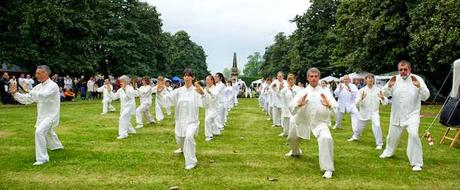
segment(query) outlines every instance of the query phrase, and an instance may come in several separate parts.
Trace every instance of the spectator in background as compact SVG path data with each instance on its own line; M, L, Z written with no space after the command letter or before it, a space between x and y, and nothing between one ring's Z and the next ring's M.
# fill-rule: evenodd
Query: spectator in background
M69 75L66 75L65 79L64 77L64 89L67 90L73 89L73 82L70 76Z
M75 94L72 89L66 89L64 93L64 100L67 101L74 101L75 95Z
M28 74L27 73L26 78L28 91L32 90L34 86L35 82L31 77L31 76L32 75Z
M93 75L90 79L89 81L88 79L87 86L87 90L90 96L89 97L90 99L94 99L96 94L95 93L95 88L96 90L95 85L96 85L95 83L95 79Z
M87 87L87 83L84 76L82 75L78 83L77 84L78 88L79 87L81 93L80 96L82 100L85 100L86 99Z
M0 92L1 96L1 100L3 104L8 104L9 102L10 96L8 92L9 88L9 76L7 72L4 72L0 81L0 88L1 86Z

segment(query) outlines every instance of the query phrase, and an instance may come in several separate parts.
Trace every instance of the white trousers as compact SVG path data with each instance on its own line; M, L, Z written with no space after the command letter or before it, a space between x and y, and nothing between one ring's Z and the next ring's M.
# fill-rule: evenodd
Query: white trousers
M187 166L192 165L197 163L196 153L196 149L195 136L197 132L198 126L194 124L190 124L192 125L187 126L185 137L181 137L176 135L176 141L180 148L182 149L185 160L185 166Z
M353 138L359 139L363 131L365 126L368 122L369 121L371 121L372 125L372 129L374 136L376 144L376 146L382 146L383 144L382 135L382 131L380 125L380 119L379 114L375 114L371 116L371 120L362 120L358 119L357 127L356 130L353 131Z
M290 128L290 117L282 117L281 125L283 129L283 134L286 136L288 136Z
M408 131L408 138L407 149L406 153L409 160L411 166L423 166L423 157L422 146L421 141L418 134L419 122L413 119L408 121L409 124L404 126L392 125L390 124L386 147L382 155L389 156L393 156L395 152L401 137L402 132L404 128Z
M281 120L282 108L277 107L273 106L275 107L272 107L273 124L273 125L277 126L281 126Z
M324 126L320 126L316 129L317 133L313 133L317 139L319 152L319 163L321 171L334 171L333 150L333 140L331 134L327 125L322 125ZM296 127L290 127L289 134L287 139L293 155L301 155L300 141L302 140L297 134Z
M351 123L353 132L354 131L357 129L358 117L359 113L356 108L354 108L349 112L351 117ZM339 110L336 114L336 124L337 128L340 128L345 112L341 112Z
M129 109L125 109L120 113L119 122L119 136L122 137L127 137L128 135L128 133L134 133L136 132L131 123L130 124L130 120L132 116Z
M220 129L224 127L223 126L219 126L220 124L218 121L216 113L208 113L208 110L206 110L205 119L205 137L212 137L215 135L220 135Z
M110 111L112 112L116 110L115 109L112 105L112 101L110 100L103 100L102 103L103 110L102 113L106 113Z
M36 161L41 162L45 162L49 161L49 157L48 155L47 148L51 150L53 150L63 148L63 146L54 130L53 131L52 123L49 119L45 119L45 120L36 125L35 134L35 149Z
M164 118L163 112L162 111L161 106L158 102L158 101L159 100L155 101L155 112L157 121L162 121Z
M136 121L137 125L143 126L143 116L144 114L148 122L152 123L155 122L155 121L152 116L150 112L149 111L149 107L150 109L151 104L142 103L136 110Z
M224 127L225 122L226 108L225 108L223 103L219 103L217 110L216 117L216 121L217 119L219 129L222 130Z

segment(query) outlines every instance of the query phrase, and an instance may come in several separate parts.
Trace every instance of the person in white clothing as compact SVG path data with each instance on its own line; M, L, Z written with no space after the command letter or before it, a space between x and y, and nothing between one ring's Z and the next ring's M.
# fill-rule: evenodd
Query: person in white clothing
M259 95L259 106L263 109L261 110L266 111L264 107L265 101L266 97L265 99L265 94L263 93L266 83L265 84L265 79L263 79L261 83L257 89L257 91Z
M288 74L287 81L288 85L283 88L280 93L281 97L282 105L282 118L281 125L283 129L283 132L278 136L282 136L287 137L289 132L290 124L290 119L292 115L289 109L289 104L295 96L301 89L297 86L295 85L296 77L294 74Z
M136 133L136 131L133 127L130 121L132 116L136 114L136 109L135 98L136 92L130 84L129 86L130 80L129 76L123 75L119 77L120 87L116 93L112 94L112 100L120 99L120 109L119 126L119 130L117 139L124 139L128 137L128 133Z
M266 111L268 116L267 120L272 120L272 104L273 106L272 99L272 89L270 87L272 83L272 79L271 78L267 78L266 83L265 89L264 91L266 99L265 103Z
M382 149L383 144L382 137L382 131L380 125L380 121L379 110L380 104L387 105L387 98L383 96L382 90L374 85L375 81L373 74L368 74L365 78L366 86L360 89L356 98L355 103L359 111L357 127L348 141L354 141L358 140L367 122L370 121L372 122L372 130L375 138L376 144L376 149Z
M155 117L158 122L161 122L164 118L162 107L165 107L167 100L168 99L159 98L161 97L157 95L155 98ZM158 84L165 84L165 83L164 78L163 76L158 76L157 78ZM166 88L166 84L163 93L168 93L170 92L168 88ZM156 86L152 88L154 93L157 91L158 86Z
M354 104L355 99L358 92L358 89L354 84L350 83L351 79L347 74L343 78L343 83L339 84L339 85L334 92L335 96L338 97L338 109L335 114L336 114L336 122L333 128L333 129L340 128L341 128L341 124L345 113L350 113L351 117L351 123L353 131L357 130L356 129L357 120L358 112L355 105Z
M164 90L164 82L159 83L159 87L157 89L158 95L171 101L175 108L175 133L176 141L180 148L175 151L175 153L183 153L185 160L185 169L189 170L195 168L197 164L195 136L197 135L199 124L199 108L202 107L202 98L204 98L204 93L202 87L195 88L193 85L193 72L189 69L185 69L183 73L184 86L175 90L169 94L160 93ZM198 94L197 89L201 90Z
M393 76L383 88L383 94L387 97L392 96L392 101L390 123L386 146L384 151L380 156L380 158L385 158L392 157L396 150L402 132L405 128L408 133L407 155L413 171L421 171L423 166L423 160L422 145L419 136L418 131L420 123L420 117L421 101L425 101L430 97L430 93L424 81L421 77L411 73L411 65L407 60L403 60L398 63L399 75Z
M281 125L282 108L283 106L280 92L284 87L288 86L286 80L284 80L284 73L280 71L280 72L277 73L277 78L273 82L271 85L272 101L272 111L273 127L280 127Z
M206 77L206 79L205 98L203 102L203 105L205 109L205 135L206 141L211 141L215 135L220 135L220 129L224 127L219 126L220 124L217 119L218 109L218 94L217 89L215 86L214 78L211 74Z
M301 155L300 142L301 139L310 139L310 132L317 138L319 153L319 162L320 168L324 173L323 177L327 179L331 178L334 170L333 151L333 140L327 124L330 110L336 109L337 103L335 99L319 85L320 71L315 68L310 68L307 72L307 78L309 85L298 93L290 103L290 110L293 115L288 138L289 145L291 149L285 156L297 156Z
M65 75L67 76L64 78L64 89L67 90L73 89L73 81L69 75Z
M27 90L29 91L33 89L33 84L34 86L35 81L32 79L30 74L27 74L26 77L26 81L28 85L28 89Z
M164 101L164 105L166 112L166 113L169 117L171 114L171 103L168 101ZM171 79L170 81L169 79L165 81L165 90L169 93L173 91L173 89L171 85Z
M219 123L218 127L219 125L221 132L224 128L225 124L226 106L227 98L225 89L226 87L226 82L224 77L222 73L216 73L214 76L216 92L218 93L217 98L218 107L217 110L217 122Z
M152 88L150 85L150 81L149 77L145 76L141 79L142 86L140 87L136 90L140 100L140 104L138 108L136 110L136 121L137 125L136 128L142 128L143 126L143 115L145 116L149 124L154 123L155 121L149 111L149 109L152 104L152 92L153 94Z
M64 148L57 135L53 129L59 125L60 109L60 97L58 85L49 78L51 72L49 67L45 65L37 66L36 73L36 78L40 83L32 89L29 93L23 94L17 92L17 84L11 84L9 91L17 101L23 104L28 104L37 103L37 120L35 126L35 150L36 162L32 165L41 165L49 161L47 149L56 150Z
M100 114L105 114L109 112L109 111L112 112L116 111L112 104L112 98L111 96L113 88L111 84L110 83L109 79L105 79L104 81L104 85L98 88L97 91L103 94L102 107L102 113Z
M224 121L224 125L226 125L228 118L228 114L234 106L234 101L233 103L234 97L234 89L231 81L227 81L227 85L225 89L226 102L225 107Z
M329 86L328 85L327 81L323 80L321 80L320 83L322 88L325 90L332 96L332 92ZM328 125L329 127L333 126L331 124L331 119L332 118L328 117ZM330 115L331 117L334 113L330 111Z

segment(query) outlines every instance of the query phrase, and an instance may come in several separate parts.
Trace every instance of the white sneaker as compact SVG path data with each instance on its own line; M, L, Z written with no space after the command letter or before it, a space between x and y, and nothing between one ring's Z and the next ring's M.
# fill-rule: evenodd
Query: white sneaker
M101 113L101 115L104 115L108 113L106 113Z
M190 164L192 165L188 165L184 168L187 170L190 170L196 167L196 164Z
M180 148L174 151L175 154L179 154L183 153L183 150Z
M352 137L347 140L349 142L353 141L357 141L358 139L359 138Z
M129 134L134 134L138 133L134 130L135 131L128 131Z
M384 147L381 145L380 145L376 146L377 151L378 150L380 150Z
M143 128L143 125L138 125L134 128L138 129Z
M118 140L123 139L124 139L128 137L129 136L118 136L117 139L120 139Z
M282 137L285 136L284 133L280 133L278 136Z
M388 158L392 157L387 155L386 155L382 153L379 157L382 159Z
M36 161L33 165L33 166L37 166L45 164L47 161Z
M300 154L293 154L292 150L289 151L289 152L284 155L287 157L297 157L301 155L302 153L302 151L300 151Z
M339 127L338 128L337 124L333 126L332 129L338 129Z
M412 167L412 171L419 172L417 171L422 171L422 167L418 165L416 165Z
M323 176L322 177L326 179L328 179L332 178L332 176L333 172L331 171L325 171Z
M267 118L267 121L272 120L269 118Z
M205 141L210 141L214 138L211 137L206 137Z

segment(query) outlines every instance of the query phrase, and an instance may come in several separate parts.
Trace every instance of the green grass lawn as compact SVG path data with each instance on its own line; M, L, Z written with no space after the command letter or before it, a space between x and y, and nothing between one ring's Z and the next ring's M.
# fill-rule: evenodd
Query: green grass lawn
M289 150L286 139L276 136L281 132L281 128L272 128L270 122L259 107L256 99L240 99L240 105L231 111L228 124L222 136L217 137L211 142L204 142L203 111L200 115L202 121L197 139L197 150L198 164L196 169L189 171L184 170L184 159L182 155L176 155L172 152L177 148L175 143L173 117L168 117L160 124L147 125L137 133L124 140L116 140L118 129L118 111L101 117L101 101L64 102L61 107L61 122L56 131L64 146L65 150L49 152L50 162L42 166L32 166L35 160L34 145L34 129L36 109L35 105L0 106L0 189L166 189L176 185L181 189L356 189L460 189L460 150L438 143L445 128L436 123L431 131L435 140L435 145L429 146L426 140L422 138L425 166L422 172L412 172L406 154L407 132L403 133L400 145L394 158L382 160L378 158L381 152L374 149L374 143L371 127L367 126L360 141L356 142L347 142L347 138L351 135L350 119L347 115L342 129L332 131L334 142L334 152L336 171L331 181L321 178L322 173L319 169L317 145L316 139L302 142L303 154L300 158L288 158L283 155ZM424 106L422 111L424 116L419 132L421 135L441 106ZM381 120L384 136L387 135L390 108L385 106L381 113ZM277 178L277 182L267 180L267 176ZM115 102L116 108L119 109L119 102Z

